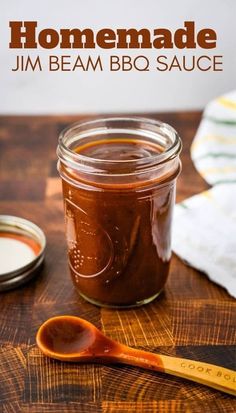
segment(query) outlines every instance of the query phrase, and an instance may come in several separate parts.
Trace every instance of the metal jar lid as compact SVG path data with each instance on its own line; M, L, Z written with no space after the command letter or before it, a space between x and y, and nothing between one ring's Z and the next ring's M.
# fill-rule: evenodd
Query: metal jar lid
M32 222L25 219L13 216L4 215L0 215L0 291L3 291L15 288L25 283L35 276L43 264L46 242L45 236L42 230Z

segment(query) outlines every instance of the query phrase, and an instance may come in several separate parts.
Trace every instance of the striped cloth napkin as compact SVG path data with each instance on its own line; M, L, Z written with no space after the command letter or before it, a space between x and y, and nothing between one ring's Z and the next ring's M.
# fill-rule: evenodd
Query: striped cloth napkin
M214 188L194 196L177 205L174 212L173 233L173 239L172 244L174 252L188 264L207 274L210 279L225 288L229 294L236 298L236 90L209 103L204 112L202 120L191 148L191 156L198 173Z

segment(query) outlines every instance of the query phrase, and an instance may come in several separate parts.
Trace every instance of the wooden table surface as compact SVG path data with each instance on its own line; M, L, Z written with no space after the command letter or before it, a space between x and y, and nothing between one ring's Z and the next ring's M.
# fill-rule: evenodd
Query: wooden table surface
M177 257L173 257L169 279L165 291L159 299L149 305L136 309L118 311L98 308L86 302L76 294L71 282L67 264L61 189L56 167L56 150L58 134L68 124L77 120L79 116L41 117L1 117L0 124L0 213L16 215L32 220L45 231L47 239L46 261L44 269L38 277L23 287L0 294L0 412L8 413L113 412L117 413L220 412L236 412L235 398L215 390L185 380L132 367L116 365L111 366L66 364L50 360L43 356L35 345L35 334L41 323L51 316L63 314L78 315L92 322L109 336L131 346L165 354L179 356L213 363L233 369L235 365L235 301L221 288L209 281L205 275L187 266ZM181 200L208 187L195 170L189 156L189 149L201 116L200 112L150 114L173 125L181 135L184 145L182 156L183 170L178 182L176 199Z

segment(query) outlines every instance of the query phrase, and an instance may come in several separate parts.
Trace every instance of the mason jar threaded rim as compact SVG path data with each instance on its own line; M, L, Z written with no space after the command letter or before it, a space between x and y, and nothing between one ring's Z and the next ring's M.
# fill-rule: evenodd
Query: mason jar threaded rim
M59 161L67 167L87 174L98 175L125 175L125 173L121 173L119 169L121 165L132 167L132 171L126 175L137 174L153 168L158 168L165 163L174 159L178 156L182 148L182 143L178 134L174 128L163 122L150 118L135 116L113 116L111 117L103 117L90 120L77 122L67 127L60 133L57 151ZM109 137L113 134L115 135L120 133L132 135L136 138L151 139L157 144L161 144L165 146L162 152L144 158L124 160L120 159L114 160L89 157L73 150L73 146L76 142L79 147L83 139L90 138L94 138L99 135L103 135Z

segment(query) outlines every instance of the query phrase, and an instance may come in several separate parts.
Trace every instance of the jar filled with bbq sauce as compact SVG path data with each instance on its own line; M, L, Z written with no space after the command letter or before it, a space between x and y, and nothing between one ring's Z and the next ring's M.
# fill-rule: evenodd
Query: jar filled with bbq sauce
M69 264L72 279L76 288L82 297L96 305L119 308L139 306L150 302L160 294L167 280L171 255L171 224L175 195L176 180L181 168L179 157L181 141L176 131L168 125L155 120L138 117L113 117L74 124L60 134L58 149L58 169L62 179Z

